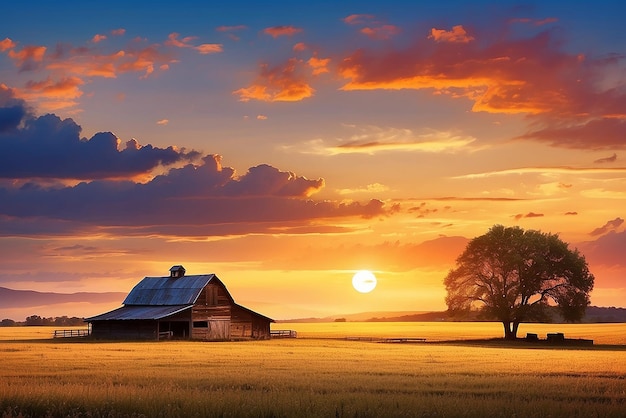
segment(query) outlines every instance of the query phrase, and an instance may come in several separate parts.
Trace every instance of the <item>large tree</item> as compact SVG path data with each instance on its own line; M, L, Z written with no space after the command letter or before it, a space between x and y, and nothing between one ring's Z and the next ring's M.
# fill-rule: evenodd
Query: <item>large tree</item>
M572 250L556 235L533 230L495 225L485 234L471 240L461 255L457 258L455 268L449 272L444 281L447 291L446 301L450 313L455 314L479 311L502 322L506 339L516 339L519 324L526 321L541 319L547 306L557 305L564 319L568 321L580 321L589 303L589 294L593 288L594 277L589 271L585 258L576 249Z

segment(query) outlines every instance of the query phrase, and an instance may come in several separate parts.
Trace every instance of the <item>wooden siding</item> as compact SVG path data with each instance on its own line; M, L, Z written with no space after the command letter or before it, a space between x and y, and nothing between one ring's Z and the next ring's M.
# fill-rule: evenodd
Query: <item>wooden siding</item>
M252 313L252 312L235 305L232 310L231 323L231 330L230 332L231 338L270 339L270 323L269 319L263 317Z
M224 287L217 284L209 283L201 292L195 304L192 308L192 320L191 339L212 341L219 340L228 340L231 338L230 331L231 307L231 301Z

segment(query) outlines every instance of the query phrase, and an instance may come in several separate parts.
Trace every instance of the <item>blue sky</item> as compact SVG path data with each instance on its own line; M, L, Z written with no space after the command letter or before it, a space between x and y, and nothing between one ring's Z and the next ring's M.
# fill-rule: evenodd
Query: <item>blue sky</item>
M0 287L56 291L128 291L141 277L165 274L172 264L184 264L189 273L217 273L240 303L278 318L374 310L432 310L445 308L443 278L468 240L497 223L553 232L584 252L597 279L592 304L620 305L626 296L624 206L626 198L625 130L626 34L621 25L626 6L610 2L392 2L232 2L221 4L130 2L42 2L4 4L0 43L0 189L0 262ZM356 294L350 286L351 274L364 268L376 272L380 285L369 295ZM81 308L86 316L108 307Z

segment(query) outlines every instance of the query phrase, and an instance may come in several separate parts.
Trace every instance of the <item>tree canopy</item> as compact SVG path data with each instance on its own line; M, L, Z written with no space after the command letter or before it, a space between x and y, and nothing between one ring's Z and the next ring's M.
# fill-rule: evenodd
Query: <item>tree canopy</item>
M474 311L479 311L502 322L506 339L516 339L518 325L523 322L542 319L547 306L556 304L565 320L574 322L581 319L589 302L589 296L594 284L594 277L589 271L585 258L576 249L572 250L557 235L533 230L495 225L485 234L471 240L456 261L455 269L450 270L444 281L447 292L446 303L452 315Z

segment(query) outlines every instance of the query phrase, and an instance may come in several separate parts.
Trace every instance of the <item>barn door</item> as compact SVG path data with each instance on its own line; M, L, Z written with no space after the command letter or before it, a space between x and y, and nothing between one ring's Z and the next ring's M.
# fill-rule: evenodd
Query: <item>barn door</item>
M208 320L208 340L230 340L230 320Z

